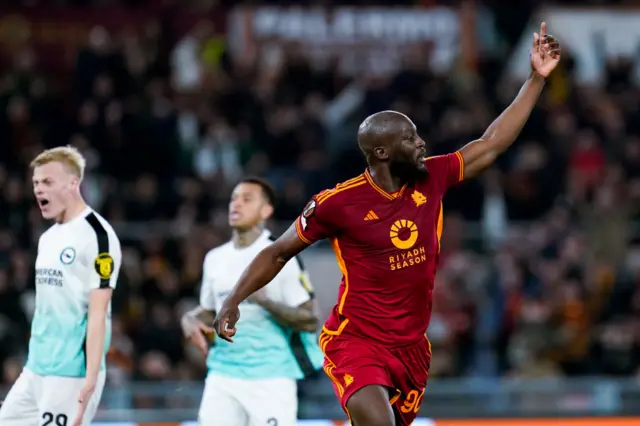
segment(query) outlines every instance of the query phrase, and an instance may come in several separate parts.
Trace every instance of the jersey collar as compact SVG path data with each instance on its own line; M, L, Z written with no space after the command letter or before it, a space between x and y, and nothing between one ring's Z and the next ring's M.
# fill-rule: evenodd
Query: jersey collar
M260 242L270 239L272 234L271 233L268 229L264 229L260 235L256 239L253 243L247 246L240 248L239 248L234 245L232 239L230 242L234 250L238 251L242 251L250 249Z
M368 167L364 173L366 179L370 186L386 198L390 200L393 200L401 196L406 188L407 184L403 185L397 192L389 193L383 189L378 186L373 179L370 173Z

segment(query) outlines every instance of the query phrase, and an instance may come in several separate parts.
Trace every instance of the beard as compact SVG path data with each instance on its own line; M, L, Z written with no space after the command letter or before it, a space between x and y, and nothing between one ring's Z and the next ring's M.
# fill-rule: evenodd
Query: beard
M419 167L416 161L411 161L404 159L402 160L397 160L390 162L389 167L391 174L401 179L402 181L410 184L422 180L426 178L428 174L426 167Z

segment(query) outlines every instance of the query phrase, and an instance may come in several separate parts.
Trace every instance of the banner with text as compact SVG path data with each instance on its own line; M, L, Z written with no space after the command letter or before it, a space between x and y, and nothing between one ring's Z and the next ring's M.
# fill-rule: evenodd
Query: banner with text
M511 77L526 78L530 70L528 58L531 44L531 34L538 29L541 21L546 21L548 30L552 34L557 37L562 44L563 50L569 52L575 58L576 76L581 83L597 83L601 81L604 75L606 60L621 56L631 58L638 67L637 57L640 45L640 9L626 10L617 8L613 10L603 9L545 8L535 15L523 33L522 37L514 51L507 70Z
M325 68L338 66L341 71L349 75L383 75L395 72L410 55L426 55L427 47L430 52L431 66L438 70L448 70L460 51L460 27L458 14L455 10L443 7L425 8L385 8L381 7L363 8L341 7L329 9L322 8L278 7L259 7L255 8L237 8L230 13L227 27L232 54L237 56L258 54L277 55L275 48L296 47L318 67Z

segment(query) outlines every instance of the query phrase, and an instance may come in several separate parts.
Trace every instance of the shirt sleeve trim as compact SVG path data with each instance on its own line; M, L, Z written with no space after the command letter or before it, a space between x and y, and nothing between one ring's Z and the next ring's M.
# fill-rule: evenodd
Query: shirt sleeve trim
M296 232L299 238L304 242L309 245L313 245L313 242L311 241L303 235L302 226L300 222L301 218L299 216L295 223L295 226Z
M456 151L455 153L458 159L459 165L459 169L458 182L459 182L463 181L464 177L464 159L460 151Z
M95 214L92 212L84 218L94 231L97 241L97 257L93 260L94 264L94 268L99 278L99 288L107 288L111 287L111 279L116 267L115 262L110 253L109 237L107 231Z

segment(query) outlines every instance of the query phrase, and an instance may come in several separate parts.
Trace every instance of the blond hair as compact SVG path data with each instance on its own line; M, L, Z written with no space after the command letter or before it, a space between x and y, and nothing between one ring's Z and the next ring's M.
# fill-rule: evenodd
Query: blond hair
M81 180L83 180L86 163L84 156L78 151L78 149L70 145L52 148L41 152L30 164L31 169L53 162L58 162L64 165L66 169L76 176Z

